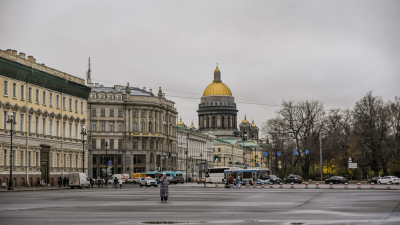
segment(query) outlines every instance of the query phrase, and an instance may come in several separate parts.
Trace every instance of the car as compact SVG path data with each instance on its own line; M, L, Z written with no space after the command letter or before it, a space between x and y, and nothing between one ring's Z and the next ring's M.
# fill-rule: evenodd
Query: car
M302 182L302 177L298 175L291 175L283 179L283 182L284 184L289 183L297 183L301 184Z
M379 182L377 181L383 177L374 177L370 179L366 182L369 184L373 183L376 184Z
M348 180L345 178L341 176L332 176L325 180L325 184L334 183L332 184L337 184L344 183L342 184L348 183Z
M265 177L267 181L269 179L271 184L278 184L282 182L282 180L276 176L274 175L268 175Z
M137 177L136 178L132 178L127 180L127 184L128 183L138 184L139 183L141 178Z
M151 186L158 187L158 185L157 181L153 178L145 177L147 178L142 178L139 183L141 188L143 186L149 187Z
M76 186L78 189L82 189L82 187L85 187L90 188L90 182L89 182L85 173L71 172L69 175L69 182L68 184L71 189L74 189Z
M170 181L170 183L175 183L175 184L179 183L183 184L184 182L184 178L181 176L174 176Z
M395 176L383 176L385 177L380 177L382 178L378 179L377 183L380 184L387 184L387 183L391 184L395 184L399 185L400 181L400 178L399 178Z

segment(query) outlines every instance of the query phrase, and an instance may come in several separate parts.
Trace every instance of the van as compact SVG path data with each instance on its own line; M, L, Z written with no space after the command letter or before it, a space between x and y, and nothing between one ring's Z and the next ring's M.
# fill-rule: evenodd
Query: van
M123 183L127 182L129 178L129 174L113 174L111 178L110 176L108 183L111 184L115 183L114 182L115 176L118 180L121 179Z
M85 173L84 173L73 172L69 174L69 186L73 189L76 187L80 189L82 189L82 187L85 187L90 188L90 182L89 182Z

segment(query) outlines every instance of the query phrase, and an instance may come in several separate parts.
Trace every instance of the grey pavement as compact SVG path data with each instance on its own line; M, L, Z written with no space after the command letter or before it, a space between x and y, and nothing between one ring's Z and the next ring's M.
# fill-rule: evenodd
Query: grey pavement
M178 224L323 224L400 224L400 190L368 189L330 189L326 188L316 189L290 189L288 184L285 189L253 188L229 189L220 188L204 187L198 184L170 185L169 203L161 203L159 196L159 188L151 187L139 187L135 185L124 185L123 189L104 188L84 189L67 189L42 191L0 192L0 224L88 224Z

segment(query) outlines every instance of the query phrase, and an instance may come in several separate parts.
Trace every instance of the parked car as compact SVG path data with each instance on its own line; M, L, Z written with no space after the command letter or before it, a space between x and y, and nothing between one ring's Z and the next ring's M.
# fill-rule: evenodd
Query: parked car
M289 183L297 183L301 184L302 182L302 177L298 175L291 175L283 179L283 182L284 184Z
M276 176L274 175L268 175L267 174L266 179L269 179L271 184L278 184L282 182L282 180Z
M332 176L325 180L325 184L334 183L332 184L337 184L344 183L342 184L348 183L348 180L345 178L341 176Z
M377 180L378 184L385 184L389 183L391 184L395 184L399 185L400 181L400 178L399 178L395 176L384 176L386 177L381 177L378 181Z
M181 176L174 176L170 181L170 183L175 183L175 184L179 183L183 184L184 182L184 178Z
M158 187L158 185L157 181L153 178L146 178L148 177L144 178L141 179L139 185L140 183L140 187L144 186L149 187L151 186Z
M383 177L373 177L373 178L368 180L367 182L368 184L375 183L373 184L378 184L378 180L382 178Z
M80 189L82 189L82 187L86 187L89 188L90 186L90 182L89 182L85 173L71 172L69 175L69 183L68 185L73 189L76 187Z

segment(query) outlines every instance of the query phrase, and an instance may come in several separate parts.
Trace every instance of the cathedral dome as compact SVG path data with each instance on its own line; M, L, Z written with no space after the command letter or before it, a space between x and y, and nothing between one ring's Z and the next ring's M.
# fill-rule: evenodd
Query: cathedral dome
M249 122L246 118L246 115L244 119L242 122L242 124L249 124Z
M180 122L179 120L178 125L184 125L184 124L181 118L180 117Z
M222 82L215 82L214 80L214 82L208 85L203 94L203 96L214 95L227 95L232 96L232 93L228 86L226 85Z
M253 119L251 127L252 126L253 127L257 127L255 123L254 125L254 121Z

